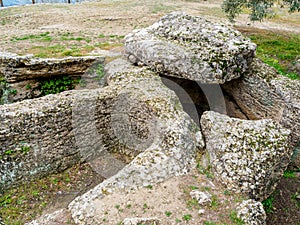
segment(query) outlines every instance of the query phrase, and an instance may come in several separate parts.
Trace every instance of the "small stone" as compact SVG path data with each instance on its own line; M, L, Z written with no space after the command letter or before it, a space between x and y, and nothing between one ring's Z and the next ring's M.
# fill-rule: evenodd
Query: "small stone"
M194 199L196 199L198 201L199 205L205 205L212 202L211 197L212 197L210 193L206 192L202 192L198 190L194 190L190 192L190 196Z
M199 209L198 213L199 215L203 215L205 212L205 210L203 209Z
M266 223L266 214L263 207L262 203L251 199L250 199L242 202L237 208L237 217L244 221L245 225L265 225Z
M122 223L122 225L137 225L141 224L146 225L160 225L160 221L156 218L125 218Z

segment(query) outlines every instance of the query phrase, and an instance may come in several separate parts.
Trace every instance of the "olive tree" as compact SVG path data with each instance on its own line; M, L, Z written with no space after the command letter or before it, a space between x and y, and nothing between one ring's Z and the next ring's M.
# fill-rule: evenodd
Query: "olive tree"
M231 21L234 21L237 15L241 13L244 8L246 8L250 9L250 20L255 21L259 21L263 20L268 14L269 16L272 11L272 7L274 6L274 3L280 4L281 7L288 7L290 12L300 11L300 0L224 0L222 6L223 9L226 14Z

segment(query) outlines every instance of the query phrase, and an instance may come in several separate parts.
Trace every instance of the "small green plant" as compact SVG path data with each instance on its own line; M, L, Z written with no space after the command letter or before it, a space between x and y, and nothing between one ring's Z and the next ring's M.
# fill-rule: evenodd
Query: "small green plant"
M263 201L262 202L263 205L266 212L267 213L272 213L274 212L274 208L273 203L275 199L273 194L271 195L266 199Z
M192 215L190 214L185 214L187 215L183 215L182 219L186 221L188 221L192 219Z
M230 191L226 189L223 193L225 195L230 196L231 194L231 192Z
M153 188L153 186L152 185L148 185L145 187L152 190Z
M234 224L239 225L244 225L244 221L239 218L238 217L236 211L232 211L229 216L230 219Z
M213 174L211 172L211 166L209 166L206 168L205 168L198 163L197 166L197 168L200 174L205 174L207 178L213 178Z
M166 211L165 214L167 217L170 217L172 213L170 211Z
M219 200L218 200L216 195L212 195L211 201L212 200L210 205L213 209L214 208L218 207L220 203Z
M50 36L49 37L50 32L46 32L38 35L29 34L31 35L26 35L21 37L17 37L11 40L13 41L17 41L32 40L46 41L50 41L54 39Z
M284 172L283 177L286 178L296 178L297 177L294 171L287 170L285 171Z
M55 78L51 78L40 82L41 85L40 86L42 96L44 96L50 94L56 94L64 91L73 89L74 87L74 83L70 77L68 76L62 76L64 77Z
M204 225L218 225L218 224L212 221L206 221L205 220Z
M197 208L199 205L198 201L195 199L191 199L187 201L187 206L189 210L190 208L190 210L194 208Z
M149 207L145 202L143 205L143 209L149 209Z
M99 80L103 78L105 74L104 69L102 64L99 64L96 70L97 78Z
M295 194L292 194L291 198L294 203L295 203L298 208L300 208L300 200L298 198L299 194L297 193L293 193Z
M21 152L24 153L28 153L30 150L30 146L21 146Z
M32 86L29 84L28 84L24 87L28 90L32 89Z
M17 90L15 89L11 89L10 92L10 94L15 95L17 94Z
M175 222L178 223L183 222L179 219L177 218L176 217Z
M200 189L196 186L189 186L190 189L195 190Z

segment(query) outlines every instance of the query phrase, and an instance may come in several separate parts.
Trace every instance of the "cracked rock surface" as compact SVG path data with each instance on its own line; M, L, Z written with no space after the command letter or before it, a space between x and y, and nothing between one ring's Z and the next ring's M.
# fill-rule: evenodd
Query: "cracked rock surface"
M262 200L266 199L274 190L283 173L290 161L292 151L288 145L291 131L286 129L269 119L253 121L244 120L232 118L212 111L208 111L203 114L201 118L201 126L206 142L206 146L209 160L216 177L221 183L232 191L244 193L253 199Z
M221 24L211 22L203 18L191 16L181 12L174 12L163 17L157 22L147 28L135 31L125 37L125 49L130 60L134 63L139 63L147 65L154 69L158 72L181 78L198 81L202 83L222 83L237 78L247 70L255 54L256 45L246 38L242 36L240 32Z

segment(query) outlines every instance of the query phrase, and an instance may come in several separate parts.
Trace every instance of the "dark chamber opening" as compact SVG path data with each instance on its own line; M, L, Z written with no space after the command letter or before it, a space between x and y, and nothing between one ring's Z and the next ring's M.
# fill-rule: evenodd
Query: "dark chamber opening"
M170 89L174 91L179 98L185 112L194 120L196 124L200 126L200 119L202 115L205 111L215 111L233 117L243 119L248 119L233 99L223 90L219 84L202 84L202 83L190 80L162 75L161 74L161 79L164 84Z

